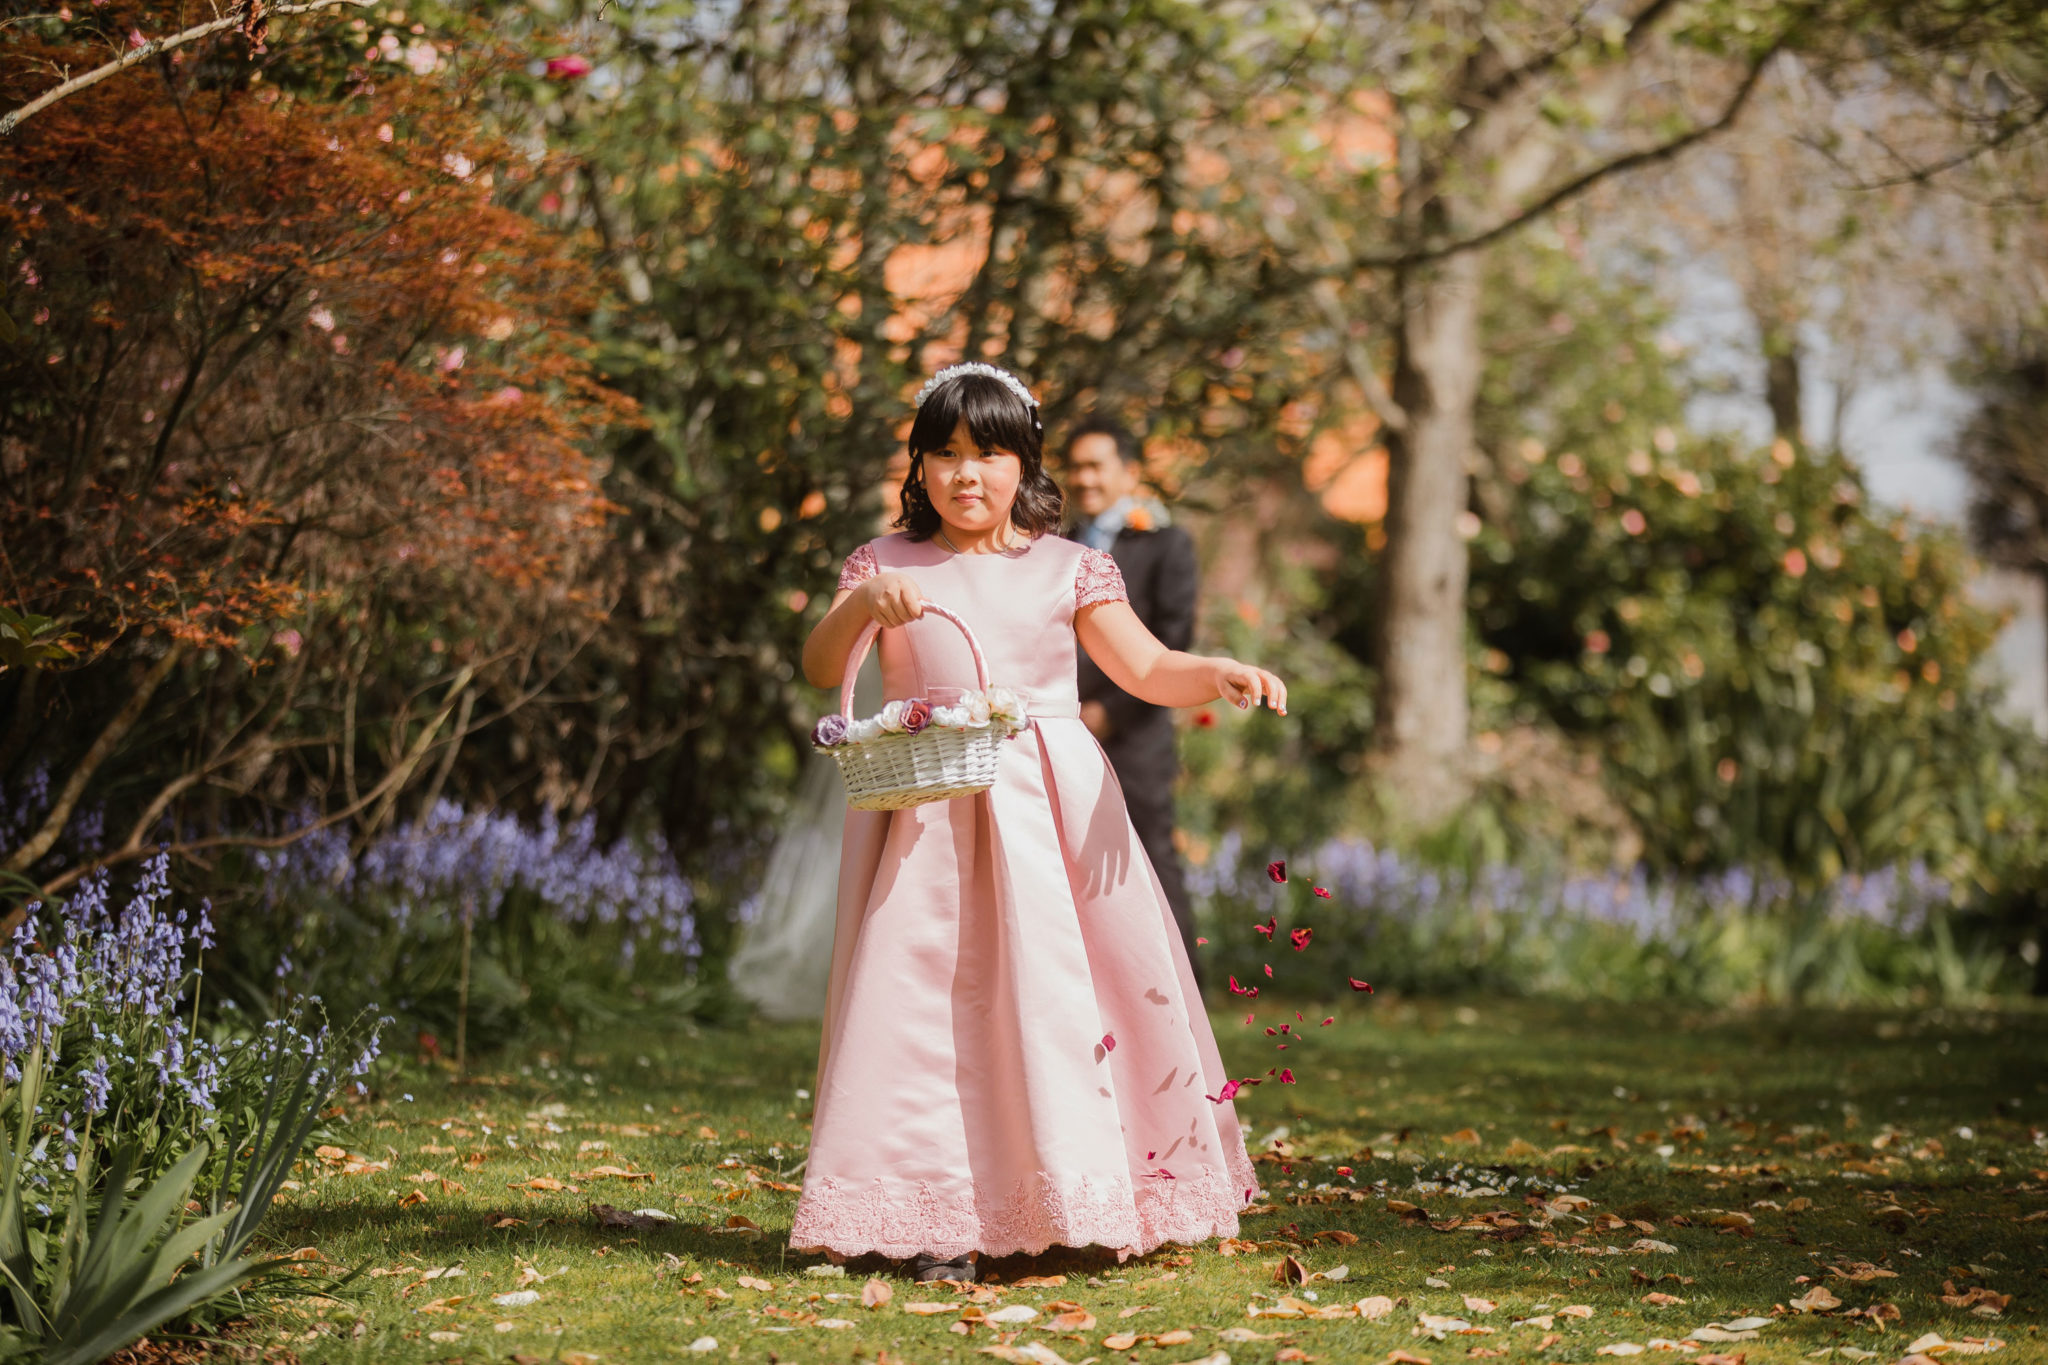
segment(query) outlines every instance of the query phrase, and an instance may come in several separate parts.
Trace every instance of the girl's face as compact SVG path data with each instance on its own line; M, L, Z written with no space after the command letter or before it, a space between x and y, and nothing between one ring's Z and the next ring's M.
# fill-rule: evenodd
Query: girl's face
M981 448L974 440L965 421L960 422L943 449L926 452L921 458L923 487L935 510L948 527L975 534L985 534L1007 522L1021 481L1021 458L1013 451Z

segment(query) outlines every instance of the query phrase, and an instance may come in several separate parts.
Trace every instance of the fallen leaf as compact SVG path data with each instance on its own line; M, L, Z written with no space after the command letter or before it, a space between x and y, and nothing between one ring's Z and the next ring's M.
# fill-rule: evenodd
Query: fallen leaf
M493 1304L503 1307L514 1307L527 1306L537 1302L540 1297L537 1291L529 1289L521 1289L497 1295L492 1298Z
M1643 1353L1645 1349L1642 1345L1630 1342L1617 1342L1601 1346L1596 1350L1596 1355L1605 1356L1631 1356Z
M1183 1328L1170 1330L1166 1332L1157 1334L1153 1338L1154 1346L1161 1347L1186 1344L1194 1340L1194 1334L1191 1330Z
M772 1292L775 1287L771 1282L757 1277L742 1275L737 1278L737 1284L741 1287L763 1292Z
M1595 1311L1590 1305L1571 1305L1555 1310L1558 1316L1589 1319L1594 1316Z
M1822 1285L1815 1285L1806 1294L1788 1300L1789 1307L1805 1312L1815 1313L1828 1311L1842 1306L1842 1301Z
M1025 1276L1013 1282L1013 1287L1022 1288L1051 1288L1063 1286L1067 1281L1067 1277L1063 1274L1048 1276Z
M1091 1332L1098 1324L1094 1314L1083 1308L1075 1308L1056 1314L1046 1325L1048 1329L1060 1332Z
M893 1287L879 1278L870 1278L863 1287L861 1297L863 1306L871 1309L880 1307L889 1303L893 1296Z
M1676 1245L1648 1238L1641 1238L1632 1243L1628 1249L1635 1252L1669 1254L1677 1252Z
M1652 1292L1642 1297L1641 1302L1653 1306L1661 1307L1668 1306L1676 1306L1684 1304L1688 1300L1662 1292Z
M1125 1351L1131 1349L1141 1338L1141 1334L1131 1333L1117 1333L1103 1338L1102 1345L1107 1349L1115 1351Z
M953 1304L941 1302L912 1302L903 1305L904 1311L914 1314L927 1316L952 1313Z
M1039 1310L1029 1305L1018 1304L1004 1307L995 1312L984 1315L987 1321L1007 1324L1029 1322L1040 1316Z
M1480 1135L1475 1129L1468 1127L1443 1137L1445 1144L1479 1145L1482 1140Z
M1479 1314L1485 1314L1496 1310L1498 1306L1496 1302L1482 1298L1466 1295L1463 1299L1463 1305L1469 1311Z

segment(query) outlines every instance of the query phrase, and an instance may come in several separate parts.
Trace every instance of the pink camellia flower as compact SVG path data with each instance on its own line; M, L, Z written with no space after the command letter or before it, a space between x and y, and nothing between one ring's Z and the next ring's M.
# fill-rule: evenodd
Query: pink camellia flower
M902 730L908 734L917 734L930 724L932 717L932 707L926 699L914 698L905 703L902 715Z
M547 77L551 79L576 79L588 75L592 69L590 61L581 55L569 54L547 59L545 68Z

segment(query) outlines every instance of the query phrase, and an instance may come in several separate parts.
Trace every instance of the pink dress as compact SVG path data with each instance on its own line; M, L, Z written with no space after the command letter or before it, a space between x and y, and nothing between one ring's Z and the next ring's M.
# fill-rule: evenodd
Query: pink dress
M1162 1245L1232 1235L1257 1186L1232 1102L1211 1102L1227 1078L1167 900L1130 821L1112 767L1079 716L1073 619L1078 607L1126 597L1110 556L1049 535L1009 554L958 555L896 534L869 543L846 560L842 587L887 570L909 572L928 600L950 608L974 628L994 682L1024 694L1033 723L1005 744L996 785L981 795L890 812L848 811L809 1160L791 1232L791 1247L889 1256L1036 1253L1054 1244L1111 1247L1121 1259ZM879 635L886 698L976 684L971 657L955 625L933 615Z

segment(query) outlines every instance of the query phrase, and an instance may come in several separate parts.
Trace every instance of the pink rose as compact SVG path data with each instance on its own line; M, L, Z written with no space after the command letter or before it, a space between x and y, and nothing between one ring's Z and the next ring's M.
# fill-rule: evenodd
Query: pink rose
M929 702L922 698L913 698L906 702L902 716L903 732L910 734L917 734L929 724L932 718L932 708Z

